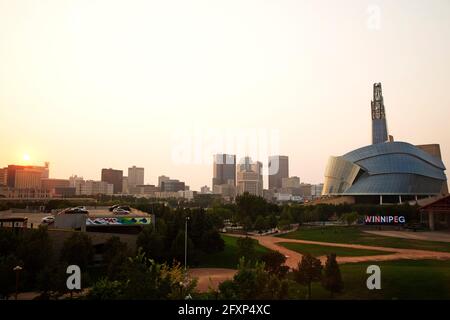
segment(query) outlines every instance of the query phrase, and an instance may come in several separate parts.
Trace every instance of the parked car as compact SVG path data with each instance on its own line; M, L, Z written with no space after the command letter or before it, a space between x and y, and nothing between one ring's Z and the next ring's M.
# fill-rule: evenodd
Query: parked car
M116 204L112 206L109 208L109 211L112 211L110 212L115 211L113 210L117 208L121 205Z
M90 212L84 207L73 207L75 208L70 208L64 211L64 213L69 214L87 214Z
M116 208L115 210L114 208L113 214L120 215L126 215L130 214L130 211L125 210L121 208Z
M43 218L42 217L41 223L47 225L49 225L55 222L55 217L53 216L47 216Z

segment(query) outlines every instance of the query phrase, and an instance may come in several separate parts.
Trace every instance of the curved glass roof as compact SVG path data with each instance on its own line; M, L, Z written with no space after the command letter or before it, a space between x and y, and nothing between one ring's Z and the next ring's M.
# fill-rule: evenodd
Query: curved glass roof
M343 195L366 195L370 194L383 195L425 195L438 194L441 192L443 181L441 180L431 178L412 174L397 174L364 175L357 180L352 186L343 193Z
M356 163L364 159L375 157L382 155L389 154L407 154L413 156L426 162L439 169L444 170L446 169L441 159L435 157L431 155L419 148L411 144L404 142L387 142L378 144L366 146L355 150L348 153L343 156L345 159Z
M384 154L355 162L371 175L377 174L400 173L407 173L416 174L442 180L447 180L443 170L432 165L416 157L409 154L400 153L402 154Z

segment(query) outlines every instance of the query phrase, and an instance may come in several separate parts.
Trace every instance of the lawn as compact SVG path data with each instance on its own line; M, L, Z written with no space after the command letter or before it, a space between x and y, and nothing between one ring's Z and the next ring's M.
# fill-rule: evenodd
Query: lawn
M301 227L299 230L278 236L284 238L326 242L367 245L397 248L426 250L450 252L450 243L418 240L379 236L363 232L360 228L356 227L336 226L331 226L327 227Z
M341 272L344 284L344 291L334 297L337 299L383 299L387 300L402 299L450 299L450 261L424 260L419 261L411 260L401 260L372 263L361 263L340 265ZM366 286L366 281L369 275L366 272L367 266L375 264L381 267L381 290L368 290ZM323 289L320 284L314 283L312 290L312 299L328 299L331 295ZM306 298L306 288L295 284L292 289L293 295L300 299Z
M225 246L224 251L204 256L201 261L199 266L194 267L207 268L227 268L236 269L239 262L239 258L237 254L237 242L238 238L233 236L221 235L221 236L225 242ZM256 255L259 257L268 252L270 250L264 247L262 247L255 239L255 247Z
M306 244L286 242L276 243L286 248L297 252L303 254L308 253L315 257L324 256L334 252L338 256L344 257L347 256L365 256L382 255L391 254L391 252L372 250L358 249L338 247L317 245L311 244Z

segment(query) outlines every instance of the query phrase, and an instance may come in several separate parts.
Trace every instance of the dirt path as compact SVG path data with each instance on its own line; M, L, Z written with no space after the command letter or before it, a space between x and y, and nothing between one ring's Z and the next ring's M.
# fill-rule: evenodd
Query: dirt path
M290 250L278 244L282 242L299 243L320 245L334 247L340 247L358 249L373 250L389 252L391 254L383 255L347 257L337 257L338 263L350 263L374 261L389 261L405 259L416 260L432 259L437 260L450 260L450 253L443 252L409 249L389 248L385 247L350 244L332 243L302 240L280 238L270 236L266 237L252 237L257 240L258 240L261 245L270 249L278 251L288 257L286 263L290 268L295 268L300 260L302 255L296 251ZM326 257L318 257L322 262L325 261Z
M450 260L450 253L432 251L409 249L404 249L352 244L332 243L281 238L270 236L253 236L252 238L258 241L259 244L271 250L278 251L287 257L286 265L292 268L296 268L302 256L300 253L283 247L279 243L284 242L310 244L320 245L332 247L338 247L371 250L383 251L390 254L382 255L347 257L336 257L339 264L348 263L368 262L402 260L423 260L427 259L438 260ZM225 280L231 279L237 271L233 269L204 268L190 270L191 276L198 278L198 289L203 292L208 291L209 286L216 289L219 283ZM323 256L318 258L324 263L327 257Z
M198 279L197 289L202 292L207 292L211 288L217 289L218 285L222 282L226 280L230 279L236 274L237 270L233 269L217 268L196 268L189 271L190 276Z

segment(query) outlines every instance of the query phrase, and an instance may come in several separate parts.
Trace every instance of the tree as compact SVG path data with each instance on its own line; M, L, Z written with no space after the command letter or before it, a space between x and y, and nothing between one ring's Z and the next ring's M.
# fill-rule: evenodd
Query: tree
M320 260L307 253L303 255L301 260L298 265L298 268L294 272L294 277L295 281L302 285L306 285L308 288L308 298L311 299L311 286L312 282L317 282L321 280L322 272L322 266Z
M289 267L284 265L286 261L286 257L284 255L277 251L270 251L262 256L261 260L265 263L265 270L272 274L276 274L280 277L284 277L287 273L289 271Z
M106 278L102 278L93 285L88 294L86 298L89 300L115 300L120 299L123 293L122 292L123 284L118 281L112 281Z
M330 292L332 298L334 293L338 293L342 291L343 287L343 283L340 271L339 266L336 260L336 254L331 254L327 256L327 260L325 264L324 271L322 279L322 284L325 289Z
M173 240L171 248L171 255L176 261L184 263L185 257L185 234L183 231L179 231L179 232L175 239ZM187 241L187 251L188 257L187 261L189 265L196 264L198 263L198 255L193 243L191 239L188 236Z
M359 217L357 212L352 212L350 213L346 213L341 216L341 220L345 221L347 225L348 226L349 226L355 223L358 219L358 217Z
M241 222L244 218L249 217L252 222L256 221L255 220L257 215L261 215L265 216L268 211L268 205L267 201L263 198L255 195L250 194L246 192L236 197L236 202L238 217Z
M15 292L16 278L15 272L12 269L18 265L23 266L23 264L16 256L12 255L6 256L0 256L0 299L8 299L11 294Z
M239 258L240 258L244 257L246 261L250 262L254 260L256 254L255 249L255 240L251 238L247 237L240 237L237 241L237 253Z
M138 248L141 247L146 256L153 259L157 261L162 261L165 256L165 251L163 238L160 233L156 231L153 225L149 225L151 226L146 226L138 236L136 241L136 245Z
M258 215L255 222L254 227L255 230L260 231L267 229L266 226L266 221L263 216L259 215Z
M184 271L180 264L175 264L171 267L166 264L157 264L154 260L147 258L141 249L139 249L136 256L128 259L122 271L117 283L113 285L105 283L98 287L108 288L108 293L112 289L114 294L120 293L120 299L131 299L136 300L149 299L154 300L181 299L194 292L196 285L196 281L192 279L185 279L184 275Z
M209 254L223 251L225 246L225 243L218 232L214 230L209 230L203 234L201 243L202 245L202 249L205 253Z
M52 261L53 251L52 243L49 237L46 227L40 227L37 229L28 229L20 233L19 240L17 244L16 254L19 259L23 261L23 266L24 268L22 276L23 282L27 285L26 289L30 289L36 284L36 277L39 272L51 264Z
M113 236L106 241L104 245L103 260L107 268L107 273L108 277L114 279L116 275L120 272L120 269L125 262L128 256L129 256L129 252L127 244L121 241L119 237Z
M92 261L94 252L93 246L91 240L88 235L82 232L74 232L71 236L64 241L61 253L61 260L66 263L70 265L78 265L83 272Z
M264 269L264 263L256 263L254 266L246 261L244 257L239 262L238 271L233 278L234 279L222 282L219 286L219 299L231 299L256 300L279 299L286 299L288 296L289 285L287 280L281 279L275 275L268 272Z

